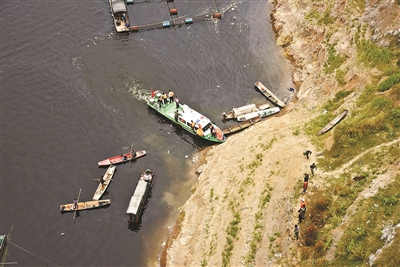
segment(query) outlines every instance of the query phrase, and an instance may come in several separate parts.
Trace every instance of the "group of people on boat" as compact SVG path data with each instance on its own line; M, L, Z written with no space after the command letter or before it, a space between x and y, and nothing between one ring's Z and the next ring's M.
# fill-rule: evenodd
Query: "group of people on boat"
M129 21L128 21L127 17L126 12L123 12L121 16L116 19L117 20L116 22L117 26L120 26L121 24L125 26L126 28L130 27Z
M169 94L160 92L157 94L158 98L157 101L160 109L163 105L165 105L169 103L175 102L176 106L176 108L179 108L179 99L178 97L174 97L174 92L170 90L169 91L168 93ZM154 97L156 92L153 89L152 92L152 97Z

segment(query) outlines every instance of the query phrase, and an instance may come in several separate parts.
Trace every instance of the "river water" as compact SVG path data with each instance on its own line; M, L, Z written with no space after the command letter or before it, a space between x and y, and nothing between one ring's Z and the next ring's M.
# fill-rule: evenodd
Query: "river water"
M1 20L1 230L0 234L11 233L11 245L8 251L7 262L18 262L17 266L154 266L178 211L190 195L190 189L196 178L192 173L194 154L200 149L211 145L178 128L148 109L144 100L152 88L165 91L172 90L180 100L209 118L222 128L227 126L221 120L221 112L253 102L262 102L266 99L254 89L254 82L260 81L283 97L289 94L287 88L291 86L291 67L281 54L281 49L276 47L269 17L272 5L265 1L175 1L179 16L194 16L215 10L217 4L219 9L225 11L222 20L214 22L197 22L189 26L152 30L126 35L117 35L113 28L108 1L48 1L34 0L26 1L2 0L0 4ZM81 211L73 222L73 213L60 214L59 204L71 203L82 188L80 200L90 200L97 186L93 179L102 176L106 170L97 166L99 160L128 151L132 142L136 150L146 150L148 154L135 162L117 166L117 171L103 199L111 199L111 206L102 209ZM156 173L154 186L146 208L139 223L129 225L125 213L141 172L148 167ZM128 6L133 25L165 21L170 18L166 2L149 1Z

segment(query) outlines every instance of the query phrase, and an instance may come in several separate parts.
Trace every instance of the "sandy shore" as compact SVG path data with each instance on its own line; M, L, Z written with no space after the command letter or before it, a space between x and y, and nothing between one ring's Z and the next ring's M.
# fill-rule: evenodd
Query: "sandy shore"
M297 264L296 243L293 238L292 230L297 221L298 204L301 197L312 197L313 189L322 186L322 174L318 174L310 179L309 188L305 195L301 195L303 172L309 172L309 165L316 160L317 153L310 140L302 131L305 122L322 112L319 105L335 95L338 90L353 90L355 95L364 88L369 79L368 74L356 66L356 50L348 35L362 16L366 24L374 26L376 11L385 12L377 3L368 3L363 14L343 12L346 8L346 1L336 1L330 12L335 19L336 30L330 35L330 42L337 43L336 50L345 55L347 60L342 66L348 69L345 77L346 85L341 88L333 74L323 74L328 54L325 39L329 28L305 21L305 17L310 11L311 6L322 14L326 8L324 3L292 0L286 1L275 0L271 16L278 45L284 47L286 57L291 60L294 67L293 80L298 89L297 96L279 115L268 119L232 136L223 144L202 152L207 162L193 189L193 193L182 209L175 228L169 239L161 257L161 266L221 266L225 264L224 258L229 258L229 265L233 266L246 265L250 262L257 266L276 266L283 262L285 266ZM307 160L302 153L307 149L313 151L311 158ZM387 24L380 24L381 32L391 24L389 19ZM350 109L354 101L348 101L347 105ZM328 138L325 146L331 145Z

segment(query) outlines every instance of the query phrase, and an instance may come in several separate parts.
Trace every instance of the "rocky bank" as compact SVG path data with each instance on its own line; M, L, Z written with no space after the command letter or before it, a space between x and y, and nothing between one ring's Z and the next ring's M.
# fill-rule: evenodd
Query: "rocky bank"
M374 69L366 71L357 64L356 49L353 39L359 27L363 27L370 39L382 45L386 45L392 42L399 42L400 8L394 1L365 1L365 4L356 5L357 1L333 1L275 0L271 16L276 34L277 44L283 47L287 58L291 60L294 67L293 80L298 90L296 99L287 106L281 114L230 137L224 144L215 146L201 153L207 159L190 198L181 210L177 225L171 235L161 256L161 266L221 266L227 264L232 266L253 265L258 266L297 265L298 259L297 244L292 237L292 228L297 222L297 212L303 173L309 170L309 165L313 162L317 162L317 154L308 137L302 131L304 123L320 113L320 104L333 97L338 90L351 90L355 92L354 97L365 87ZM345 55L346 59L340 68L345 70L345 86L341 88L335 77L335 73L327 74L323 71L329 55L328 49L333 46L339 55ZM311 178L306 198L312 195L313 188L322 186L321 181L322 171L317 171L317 175ZM314 152L308 161L302 154L307 148ZM318 22L324 15L333 20L328 24Z

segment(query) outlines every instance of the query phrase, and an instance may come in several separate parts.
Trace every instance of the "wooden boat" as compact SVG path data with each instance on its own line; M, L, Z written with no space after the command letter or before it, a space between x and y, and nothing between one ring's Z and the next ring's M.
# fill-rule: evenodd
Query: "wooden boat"
M321 135L328 131L341 121L347 114L348 112L348 110L344 110L336 117L330 122L322 129L317 133L317 136Z
M209 119L203 115L192 109L185 104L179 104L178 108L176 107L176 103L170 103L167 99L167 103L159 105L158 98L164 94L160 91L153 91L151 96L148 98L147 105L174 123L177 124L190 133L198 136L206 140L220 143L225 142L226 138L220 128ZM192 129L191 125L192 121L195 125Z
M271 115L278 113L280 110L279 106L267 109L258 111L257 112L249 113L239 116L237 118L238 121L246 121L253 118L258 117L264 118Z
M141 176L133 195L131 198L126 214L128 217L128 221L131 222L135 221L134 222L138 221L146 202L149 193L153 185L154 172L153 172L148 169L141 175Z
M3 260L3 254L5 253L7 242L7 236L5 235L0 235L0 260ZM4 261L0 261L0 266L1 264L2 266L1 262L3 262Z
M94 200L83 202L78 202L77 204L77 208L75 209L73 203L60 205L60 211L62 212L79 211L84 210L97 208L111 204L110 203L110 199L105 199L107 200Z
M255 83L255 87L268 99L275 104L280 107L285 107L286 105L286 103L281 100L259 81Z
M116 166L111 164L102 178L96 190L92 199L95 200L99 200L104 193L108 186L111 181L116 169Z
M109 0L113 22L117 32L129 32L130 30L130 22L129 15L128 13L126 0Z
M259 117L257 117L244 121L238 123L228 127L222 130L225 135L226 135L240 131L260 121L261 121L261 117L257 116Z
M145 150L141 150L139 151L135 151L108 158L98 162L98 165L101 166L116 165L114 164L124 163L144 156L147 154Z
M233 108L232 111L227 112L223 112L222 115L223 119L233 119L241 115L262 110L269 108L270 105L268 103L264 103L259 105L251 104L237 108Z

